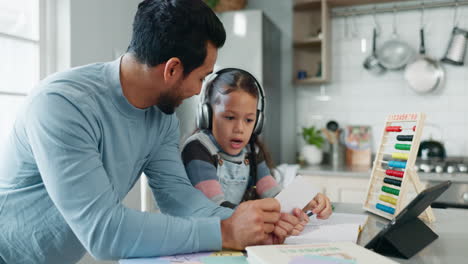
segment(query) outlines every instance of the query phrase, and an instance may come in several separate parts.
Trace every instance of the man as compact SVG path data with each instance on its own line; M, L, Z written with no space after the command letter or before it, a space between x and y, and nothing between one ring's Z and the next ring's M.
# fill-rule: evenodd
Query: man
M249 245L267 243L282 242L299 221L293 216L280 216L278 202L272 199L243 203L235 211L217 206L191 185L180 159L178 145L179 136L177 119L172 112L185 99L199 93L203 80L213 69L218 50L225 42L225 32L218 18L201 0L147 0L140 3L134 22L132 39L127 53L114 62L88 65L55 74L42 81L30 96L24 109L20 112L0 161L0 263L76 263L87 250L97 259L114 259L163 255L227 248L242 249ZM121 202L143 172L148 176L150 185L163 214L144 213L126 208Z

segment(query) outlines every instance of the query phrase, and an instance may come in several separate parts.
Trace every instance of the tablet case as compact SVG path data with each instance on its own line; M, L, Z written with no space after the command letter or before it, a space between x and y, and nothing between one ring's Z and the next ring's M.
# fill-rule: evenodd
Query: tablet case
M375 251L384 255L408 259L410 258L438 238L438 236L422 221L418 217L399 225L392 226L386 233L381 235L380 239L375 244L374 249Z
M395 218L364 247L373 250L384 255L408 259L410 258L438 238L438 235L431 230L418 216L438 197L451 185L451 181L445 181L429 188L423 191Z

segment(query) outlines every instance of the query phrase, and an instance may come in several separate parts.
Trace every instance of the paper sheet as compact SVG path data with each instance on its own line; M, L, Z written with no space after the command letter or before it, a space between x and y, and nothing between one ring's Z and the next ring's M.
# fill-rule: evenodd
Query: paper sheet
M309 223L309 224L314 225L330 225L349 224L358 224L362 226L364 226L367 221L368 217L368 215L364 214L359 214L339 213L333 213L329 218L324 220L315 218L316 217L312 217L310 222Z
M363 247L351 242L334 242L332 243L319 243L303 245L279 245L251 246L246 248L248 256L248 260L250 264L300 264L377 264L396 264L398 263Z
M364 226L367 220L368 216L364 214L355 214L334 213L326 220L317 219L313 216L308 224L299 236L291 236L286 239L285 244L307 244L312 243L335 242L352 242L356 243L359 233L359 228Z
M288 213L292 213L294 208L298 208L302 209L313 199L318 192L318 190L315 186L313 177L309 177L297 176L291 184L290 184L278 194L275 198L280 201L281 207L281 212Z

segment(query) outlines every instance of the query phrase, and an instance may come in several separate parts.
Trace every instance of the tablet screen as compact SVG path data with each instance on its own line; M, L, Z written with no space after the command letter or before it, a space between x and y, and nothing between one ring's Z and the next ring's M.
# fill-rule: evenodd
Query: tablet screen
M445 181L434 186L428 188L421 192L395 217L396 224L400 223L401 224L407 221L419 216L425 209L445 191L446 191L452 183L449 181Z

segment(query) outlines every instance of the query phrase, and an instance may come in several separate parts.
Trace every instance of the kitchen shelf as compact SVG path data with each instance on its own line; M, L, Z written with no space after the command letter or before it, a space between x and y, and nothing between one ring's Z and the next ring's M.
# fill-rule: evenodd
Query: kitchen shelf
M407 2L413 0L294 0L293 5L293 41L292 45L293 51L293 72L292 81L296 84L317 84L329 82L331 78L331 61L330 57L331 43L330 10L334 7L340 7L375 4L381 4L391 2ZM306 79L298 79L299 72L306 72Z
M373 4L382 4L384 3L391 2L393 3L398 2L398 4L392 7L388 5L381 7L376 7L376 5L372 8L371 7L360 9L352 10L354 9L340 8L342 9L332 13L332 17L345 17L353 15L366 15L378 13L384 13L405 11L412 10L421 10L421 4L413 1L402 1L404 0L397 1L381 0L379 1L372 1ZM434 8L448 8L456 6L468 5L468 0L438 0L436 1L427 2L423 5L425 9ZM328 0L330 4L334 7L345 7L353 5L368 4L372 3L368 1L358 0L351 1L333 0Z
M295 0L293 10L293 56L294 60L293 65L293 74L292 79L295 84L314 84L325 83L329 81L330 71L329 47L330 45L330 24L328 4L326 0ZM298 75L303 75L299 72L306 72L306 77L303 79L298 79Z
M312 78L301 79L299 80L297 79L293 82L297 85L316 84L319 84L324 83L327 81L323 78L319 77L310 77Z
M303 11L313 9L319 9L321 5L321 0L304 0L300 1L295 1L294 6L294 10L297 11Z
M317 37L313 37L315 38L311 38L302 40L295 41L293 45L296 48L307 47L314 46L318 46L322 45L322 39Z
M327 0L327 1L331 8L336 7L353 6L358 5L377 4L379 4L391 2L402 2L415 1L413 0Z

